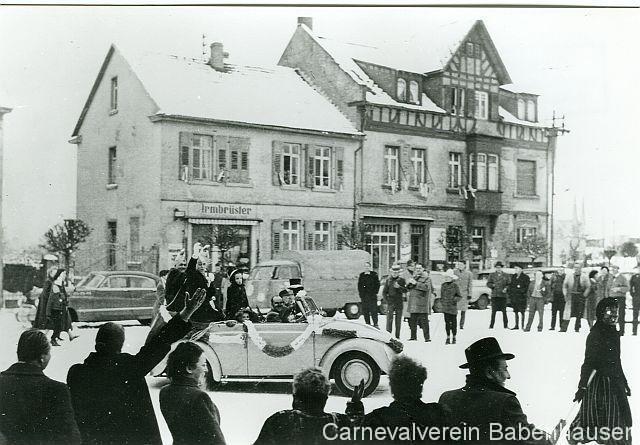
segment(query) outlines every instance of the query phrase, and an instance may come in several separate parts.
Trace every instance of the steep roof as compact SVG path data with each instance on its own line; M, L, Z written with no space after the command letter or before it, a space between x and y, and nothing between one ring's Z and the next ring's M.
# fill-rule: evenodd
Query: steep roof
M372 92L366 96L368 101L376 103L395 104L406 108L408 104L398 102L384 92L362 69L357 62L366 62L387 67L396 70L424 74L442 70L447 64L461 43L473 32L477 32L485 43L485 47L501 81L506 84L512 82L495 46L482 20L454 20L439 26L435 27L430 30L434 38L421 45L414 41L408 42L399 42L392 46L385 47L343 42L317 35L303 23L299 25L306 33L318 43L355 82L368 87ZM413 108L431 111L446 112L428 100L424 106L410 106Z
M141 82L151 98L158 106L157 115L198 118L288 128L354 135L360 134L347 118L300 77L293 69L281 66L261 67L227 65L224 72L215 70L202 60L147 52L133 56L128 53L124 55L112 44L96 82L74 131L74 137L78 133L91 100L114 51L118 51L125 59Z

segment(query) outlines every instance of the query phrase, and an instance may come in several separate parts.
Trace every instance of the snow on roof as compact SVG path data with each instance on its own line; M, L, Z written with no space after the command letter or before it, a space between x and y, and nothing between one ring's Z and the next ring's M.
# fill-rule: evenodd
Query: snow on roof
M545 126L538 122L532 122L519 119L501 106L499 106L499 115L503 118L504 122L512 123L526 126L543 128Z
M501 85L500 88L513 93L520 94L520 93L525 94L537 96L539 96L539 95L535 93L534 93L529 92L534 90L530 88L526 88L521 85L517 85L512 83L512 84L505 85Z
M235 65L226 65L227 72L216 71L202 60L160 54L146 53L125 58L159 108L158 114L201 118L348 134L360 134L343 114L309 85L291 68L276 66L267 68Z

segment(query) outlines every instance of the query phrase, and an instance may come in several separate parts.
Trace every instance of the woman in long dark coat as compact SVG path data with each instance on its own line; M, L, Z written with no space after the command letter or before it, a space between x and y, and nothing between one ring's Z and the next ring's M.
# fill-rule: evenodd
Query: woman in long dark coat
M243 275L241 269L236 269L231 273L230 278L231 283L227 291L227 295L225 313L227 319L235 319L237 312L244 308L249 306L248 300L243 280Z
M584 362L582 366L579 387L574 400L583 402L580 409L569 430L569 442L574 444L579 442L586 443L592 441L606 445L631 445L631 430L632 420L628 397L631 393L621 365L620 354L620 337L616 327L618 310L617 301L612 298L605 298L598 303L596 310L597 320L587 338Z
M458 285L453 281L459 279L452 269L448 269L444 276L444 281L441 286L440 295L441 309L443 313L445 324L445 329L447 336L445 344L456 344L457 325L458 301L462 298Z
M49 297L52 288L53 282L57 280L62 273L63 269L53 269L48 272L47 278L44 284L38 300L38 305L36 313L36 318L34 322L33 327L41 330L52 329L51 325L47 323L47 310Z

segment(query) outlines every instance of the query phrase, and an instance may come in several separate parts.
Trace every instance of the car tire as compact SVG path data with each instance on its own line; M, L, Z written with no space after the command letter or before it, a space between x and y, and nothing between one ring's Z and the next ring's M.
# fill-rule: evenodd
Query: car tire
M150 326L152 322L152 319L141 319L139 320L138 320L141 325L146 326Z
M352 396L354 387L364 378L366 383L363 397L367 397L377 388L380 378L380 370L378 366L372 358L366 354L358 352L350 352L342 355L334 362L332 375L339 390L348 397Z
M343 309L347 319L354 320L352 319L357 319L360 317L361 313L360 305L357 303L346 303Z
M482 294L478 299L476 302L476 305L479 310L486 310L489 304L489 299L488 295L484 294Z

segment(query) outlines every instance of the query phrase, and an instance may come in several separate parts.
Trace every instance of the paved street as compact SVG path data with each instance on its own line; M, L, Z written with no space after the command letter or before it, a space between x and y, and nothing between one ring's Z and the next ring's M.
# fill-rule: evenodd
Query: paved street
M403 326L402 336L407 354L423 362L428 368L428 378L424 391L424 400L435 401L444 390L462 386L465 372L456 366L464 362L464 348L478 338L491 334L498 338L504 350L516 353L516 358L508 363L512 378L506 386L516 391L530 421L547 430L552 429L556 422L568 412L576 387L583 356L587 329L578 334L571 332L563 334L546 330L542 333L535 332L509 331L498 328L491 331L487 329L490 312L473 310L467 313L467 326L458 335L458 345L446 345L442 315L431 316L432 342L407 341L409 330L407 324ZM226 382L209 395L221 411L223 431L229 444L249 444L255 440L265 419L275 411L291 408L290 384L282 382ZM80 325L77 330L82 336L70 343L66 341L58 348L54 348L52 360L45 373L54 379L65 380L68 368L74 363L82 360L92 350L97 329L95 325ZM10 310L0 310L0 324L3 334L0 338L0 369L6 369L15 359L15 346L22 328ZM633 351L640 349L640 337L625 336L622 341L623 363L633 394L640 392L640 370L638 366L632 367L634 356ZM143 343L149 328L132 321L126 324L125 352L136 352ZM383 376L379 388L364 401L366 412L390 403L388 380ZM159 390L166 380L148 377L148 379L165 443L170 444L171 438L157 406ZM344 412L347 399L338 395L330 397L327 410ZM630 398L632 413L640 412L639 395ZM634 435L640 434L636 425ZM384 316L380 324L384 326Z

